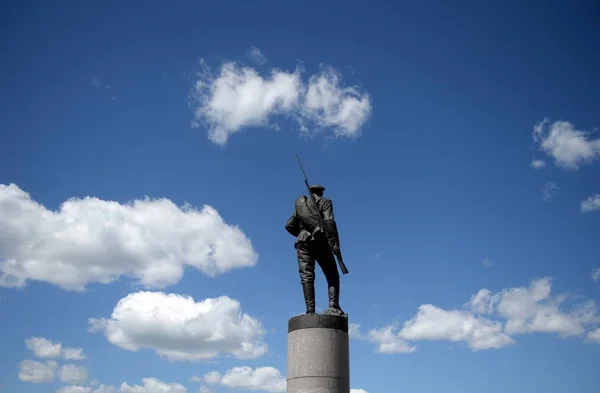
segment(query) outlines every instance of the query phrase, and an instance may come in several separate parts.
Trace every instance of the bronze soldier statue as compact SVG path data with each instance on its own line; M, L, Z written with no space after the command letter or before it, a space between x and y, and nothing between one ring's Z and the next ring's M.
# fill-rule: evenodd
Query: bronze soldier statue
M303 290L307 314L315 313L315 291L314 287L315 275L315 261L318 263L327 280L329 297L329 307L325 312L330 314L345 315L339 304L340 284L340 279L334 254L341 257L339 237L336 223L334 217L332 201L323 197L324 187L320 185L313 185L309 187L310 197L302 195L296 199L294 212L285 225L285 229L296 238L294 246L296 248L301 282ZM347 272L342 260L342 269Z

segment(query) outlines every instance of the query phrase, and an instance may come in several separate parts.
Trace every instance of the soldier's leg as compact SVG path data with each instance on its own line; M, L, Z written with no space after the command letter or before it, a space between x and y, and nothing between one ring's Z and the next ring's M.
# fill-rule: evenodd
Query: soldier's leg
M314 283L315 277L314 273L315 261L306 242L298 242L296 246L300 278L303 290L307 314L314 313L315 311L315 296Z
M316 259L324 274L328 283L329 305L329 311L333 311L339 313L344 313L339 304L340 286L340 279L335 258L333 254L328 247L321 247L317 255Z

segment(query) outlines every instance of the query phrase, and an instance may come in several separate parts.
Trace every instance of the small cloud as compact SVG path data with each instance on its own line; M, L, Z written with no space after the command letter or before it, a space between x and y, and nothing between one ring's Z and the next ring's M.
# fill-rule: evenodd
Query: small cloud
M259 48L255 47L251 47L249 51L248 52L248 56L256 63L260 65L262 65L266 63L267 62L266 58Z
M68 364L61 366L58 372L59 379L63 382L73 384L81 384L85 383L88 379L89 373L86 367L72 364Z
M67 360L81 360L86 359L86 356L81 348L71 348L65 347L59 342L52 342L51 340L41 337L32 337L25 340L25 346L33 352L34 356L44 359L59 358L63 358Z
M282 393L286 391L286 378L282 375L278 369L271 367L260 367L253 369L247 366L235 367L222 374L216 371L212 371L206 374L204 378L205 383L213 385L220 385L228 388L267 392L272 393Z
M28 382L36 384L41 383L50 383L54 381L58 364L54 361L47 361L43 363L38 361L28 360L23 360L20 364L19 379L24 382Z
M565 169L576 170L582 165L590 163L596 159L600 158L600 138L594 139L590 138L592 132L576 129L572 123L565 121L557 121L549 125L549 120L545 119L534 126L533 137L534 142L538 144L539 149L555 160L555 164Z
M542 160L538 159L533 159L531 163L531 167L532 167L535 169L540 169L544 167L545 167L546 163Z
M91 82L92 86L100 88L103 87L103 84L100 78L94 76L91 78Z
M211 388L205 385L201 385L198 390L198 393L211 393L213 392Z
M364 338L360 330L360 325L355 323L350 323L348 329L348 333L349 337L355 339L359 339L359 340Z
M592 196L581 202L580 207L581 205L581 211L585 213L600 210L600 193L599 193Z
M374 255L374 258L378 258L377 259L381 257L380 253L378 252L377 251Z
M556 183L552 182L548 182L546 183L545 183L541 191L542 191L542 197L544 201L548 201L552 200L560 189Z
M492 266L492 263L490 259L486 257L487 258L484 258L481 262L484 267L488 268Z
M592 270L592 274L591 276L594 282L595 281L599 281L600 279L600 266L598 266L598 267Z
M595 329L587 333L586 339L585 341L589 343L600 343L600 328Z

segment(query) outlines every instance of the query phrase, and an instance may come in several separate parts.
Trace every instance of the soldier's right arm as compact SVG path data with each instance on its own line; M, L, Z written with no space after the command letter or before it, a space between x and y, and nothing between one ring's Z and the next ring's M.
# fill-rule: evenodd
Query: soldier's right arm
M296 237L298 236L300 232L300 228L299 221L295 210L292 215L288 220L285 226L286 231L292 235L292 236Z

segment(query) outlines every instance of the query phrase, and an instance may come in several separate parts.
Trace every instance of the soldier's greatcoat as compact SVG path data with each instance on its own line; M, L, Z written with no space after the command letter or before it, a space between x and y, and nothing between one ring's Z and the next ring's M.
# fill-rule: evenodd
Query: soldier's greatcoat
M314 195L318 208L321 213L326 228L321 228L313 202L310 198L303 195L296 199L294 212L285 225L286 230L297 239L294 244L297 251L300 277L302 284L314 283L314 275L315 261L319 264L326 278L332 296L339 293L339 275L335 259L325 234L326 230L332 237L332 242L339 246L339 238L333 212L333 205L330 199L316 195Z

